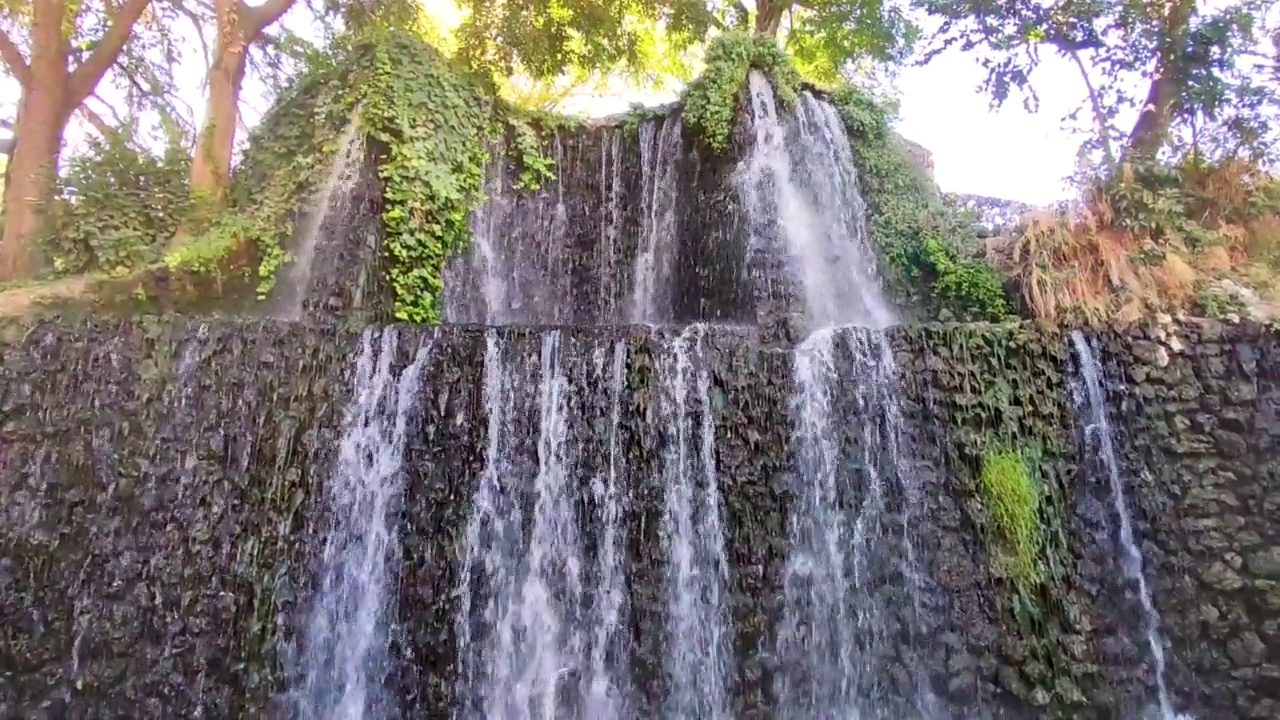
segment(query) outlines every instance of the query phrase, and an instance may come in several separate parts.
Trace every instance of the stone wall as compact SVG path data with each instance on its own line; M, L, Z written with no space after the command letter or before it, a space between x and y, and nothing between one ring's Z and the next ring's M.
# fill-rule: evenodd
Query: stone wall
M348 331L272 323L138 321L7 329L0 346L0 716L192 716L198 708L221 718L263 713L288 676L287 657L310 590L313 536L324 520L316 487L333 463L355 335ZM911 523L932 639L920 649L938 691L956 706L1011 717L1129 717L1152 698L1152 670L1132 589L1119 579L1112 496L1080 442L1070 385L1076 363L1062 334L1032 326L947 325L893 329L888 337L897 359L904 438L902 475L916 478L928 512ZM1099 332L1096 340L1115 384L1110 393L1134 522L1167 641L1170 687L1178 704L1201 718L1275 717L1280 634L1276 626L1280 488L1274 452L1280 436L1280 334L1260 326L1189 322L1171 327ZM545 331L537 328L401 328L400 367L419 340L434 333L434 355L423 371L423 408L409 435L395 686L406 714L438 713L453 704L458 548L487 443L482 375L488 331L513 353L535 353ZM791 353L762 344L751 330L708 328L700 361L711 369L718 475L722 481L736 651L735 703L740 717L768 717L773 699L774 647L791 491ZM627 352L622 435L629 514L626 573L632 607L633 666L644 712L655 711L666 687L660 554L654 551L663 494L656 463L670 432L654 409L663 390L657 367L670 346L673 329L560 329L582 423L574 437L588 463L599 454L601 399L593 358L622 342ZM983 449L997 445L1032 448L1044 502L1046 585L1034 599L1040 612L1030 625L993 558L988 516L976 487ZM862 382L844 358L844 382Z

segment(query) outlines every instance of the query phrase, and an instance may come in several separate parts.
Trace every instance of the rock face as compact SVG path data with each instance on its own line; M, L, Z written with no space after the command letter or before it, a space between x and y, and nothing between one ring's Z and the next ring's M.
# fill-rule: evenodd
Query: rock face
M317 484L327 479L345 400L355 331L254 322L141 322L34 326L0 344L0 717L108 717L281 716L272 700L287 681L289 651L310 592L316 534L324 521ZM1032 326L946 325L889 330L902 382L904 430L928 512L913 520L932 642L923 650L934 689L956 709L1013 717L1129 717L1150 698L1153 679L1132 590L1120 580L1108 489L1080 448L1071 400L1073 360L1061 335ZM1178 707L1201 718L1268 718L1280 713L1280 473L1280 334L1260 325L1189 322L1160 328L1099 331L1097 341L1114 385L1109 392L1132 514L1167 646L1169 684ZM487 332L512 347L534 347L546 329L448 326L403 333L438 333L406 447L408 478L400 540L404 548L393 682L405 716L435 716L452 707L456 660L453 620L460 545L485 449L483 373ZM793 386L791 353L742 328L708 328L705 339L730 573L736 656L734 703L738 717L769 717L774 703L771 656L786 552ZM655 363L673 329L561 328L570 369L620 342L628 350L622 419L628 513L625 570L631 605L632 669L641 696L640 716L655 716L664 689L660 559L652 532L664 495L654 470L664 431L654 425ZM984 526L989 516L976 487L982 452L993 440L1037 448L1037 473L1046 499L1040 513L1053 599L1033 626L1019 625Z

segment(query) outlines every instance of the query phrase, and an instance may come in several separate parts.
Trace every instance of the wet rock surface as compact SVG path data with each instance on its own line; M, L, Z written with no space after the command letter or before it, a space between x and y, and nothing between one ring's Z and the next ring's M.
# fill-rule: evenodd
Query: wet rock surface
M0 340L0 717L277 717L271 698L288 682L289 654L310 593L316 532L324 520L317 488L331 468L358 332L330 327L250 321L140 320L10 328ZM889 619L904 644L885 657L886 675L909 682L908 658L926 663L934 690L963 717L1129 717L1152 700L1152 672L1133 591L1120 579L1109 490L1081 451L1071 398L1072 357L1061 333L1030 326L940 325L896 328L889 332L901 379L906 469L926 500L927 513L912 518L928 640L907 636L905 620ZM1264 325L1188 321L1097 332L1131 511L1167 646L1168 678L1177 706L1202 718L1265 718L1280 714L1280 397L1280 334ZM405 367L419 341L435 339L409 441L394 685L409 717L447 710L453 702L456 560L486 442L483 372L487 332L514 349L535 347L548 328L406 328L399 349ZM724 512L736 656L733 697L739 717L770 717L791 489L791 354L746 328L711 328L705 338ZM664 495L656 469L666 432L655 417L656 362L677 328L559 328L570 371L591 374L593 357L621 342L628 350L622 431L628 504L626 578L631 606L632 666L644 716L658 708L665 689L662 562L655 535ZM982 527L987 515L975 487L979 451L993 437L1038 445L1048 557L1061 566L1044 617L1029 628L1018 626ZM886 601L893 602L895 557L879 558ZM602 452L596 427L576 429L584 453ZM902 523L902 499L890 497L884 523Z

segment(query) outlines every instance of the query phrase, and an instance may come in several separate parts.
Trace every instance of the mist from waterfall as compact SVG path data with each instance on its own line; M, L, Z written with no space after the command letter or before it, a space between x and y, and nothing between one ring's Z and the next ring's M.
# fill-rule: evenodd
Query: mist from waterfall
M677 198L679 191L676 164L683 150L681 121L678 116L669 115L660 119L645 121L640 128L641 179L644 196L642 231L635 263L631 300L627 316L628 322L653 324L670 319L672 314L671 279L674 271Z
M1154 667L1159 720L1178 720L1167 685L1164 645L1159 633L1160 617L1144 574L1144 561L1136 540L1126 498L1113 434L1105 404L1102 371L1093 349L1081 330L1073 330L1070 335L1072 346L1078 362L1079 373L1075 401L1088 448L1094 452L1103 465L1119 527L1119 545L1121 565L1125 578L1135 586L1142 609L1142 629Z
M662 416L674 425L675 437L667 440L662 455L662 485L666 494L661 536L666 550L668 594L667 614L668 648L665 667L672 683L664 717L727 720L732 717L729 685L733 656L726 602L729 580L715 458L715 440L710 391L710 373L703 357L704 326L694 324L684 329L660 359L657 370L664 390Z
M418 347L411 364L397 376L393 370L398 341L398 328L365 329L353 379L353 397L344 422L337 461L327 484L329 528L320 562L318 587L301 657L301 682L292 694L300 717L334 720L370 720L395 717L396 699L384 696L389 671L388 642L400 553L395 521L403 489L403 454L410 418L416 403L423 366L432 353L429 341Z
M272 301L271 313L274 317L296 321L302 317L304 302L310 289L314 257L323 232L339 237L333 239L340 242L346 240L346 219L349 215L355 186L360 177L365 151L364 137L359 127L358 118L353 117L339 138L336 151L327 177L314 199L314 204L297 236L296 244L290 252L291 260L280 269L276 285L276 294Z
M882 328L894 323L893 312L880 286L875 255L868 238L865 204L859 192L857 174L847 134L835 108L804 90L791 117L781 118L772 87L763 72L751 70L748 81L754 144L738 172L739 193L753 228L751 252L781 252L788 258L793 280L802 286L809 329L846 325Z
M601 376L609 377L611 413L608 460L590 489L600 516L591 526L602 531L594 569L589 566L577 508L585 500L575 480L588 462L571 428L583 419L573 410L589 390L571 379L566 363L581 356L563 345L560 331L542 332L537 363L503 341L494 329L486 337L485 389L488 435L485 468L474 497L472 516L467 528L457 625L464 717L518 719L588 717L597 710L616 711L625 706L629 685L624 651L625 605L622 581L620 456L618 440L624 352L619 345L610 364L596 352L590 355ZM537 387L534 458L528 458L521 442L527 389Z

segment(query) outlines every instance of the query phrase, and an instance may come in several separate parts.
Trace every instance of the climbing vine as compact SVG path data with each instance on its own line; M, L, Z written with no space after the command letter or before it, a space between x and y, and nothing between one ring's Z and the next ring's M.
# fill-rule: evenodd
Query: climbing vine
M393 314L399 321L426 322L438 320L437 297L442 288L441 272L448 254L465 246L469 240L468 214L478 199L487 155L486 142L495 132L494 102L476 83L456 69L436 49L411 33L391 29L379 31L367 44L366 76L361 79L362 113L370 137L382 147L378 173L383 183L384 254L388 260L387 275L394 297Z
M920 354L930 356L927 386L936 389L936 408L947 431L946 456L968 519L982 544L991 583L993 617L1007 637L1016 640L1005 653L998 678L1006 690L1038 707L1054 704L1067 708L1084 701L1080 684L1099 682L1087 642L1090 626L1083 612L1081 568L1074 558L1068 529L1075 504L1076 468L1064 429L1071 426L1061 355L1061 339L1027 325L969 323L910 330L911 341L920 343Z
M980 245L972 228L954 209L944 205L937 191L913 164L905 148L891 130L891 105L847 84L833 91L830 98L839 109L847 129L872 220L870 231L885 260L890 278L900 296L904 297L934 318L965 320L1000 320L1012 316L1012 308L998 272L979 253Z
M775 39L767 36L733 32L717 36L707 47L705 55L706 67L700 76L688 86L682 97L683 117L685 122L713 152L722 153L728 152L739 108L739 98L750 70L759 69L769 76L779 102L785 107L793 106L799 94L801 77Z

